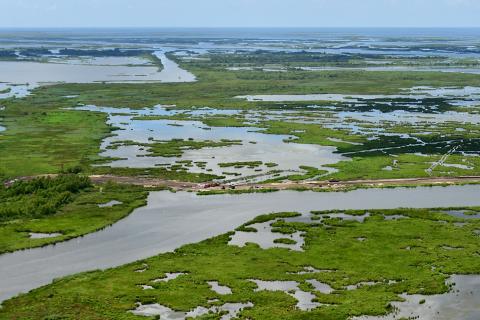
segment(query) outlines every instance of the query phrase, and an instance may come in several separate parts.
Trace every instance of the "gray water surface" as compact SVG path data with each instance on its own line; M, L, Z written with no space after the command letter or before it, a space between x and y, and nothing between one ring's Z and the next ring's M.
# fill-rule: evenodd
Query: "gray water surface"
M435 207L480 206L480 185L468 186L435 187L396 189L376 189L358 190L345 193L323 193L284 191L266 194L222 195L218 196L198 196L192 193L182 192L172 193L167 191L151 193L146 207L135 210L131 215L105 230L55 245L0 255L0 301L49 283L54 279L84 271L113 267L173 250L183 245L200 241L232 230L247 221L261 214L286 211L308 212L312 210L351 209L383 209L402 207L413 207L420 208Z
M204 162L206 166L191 166L185 168L190 172L214 174L220 176L232 171L236 174L245 177L254 176L260 173L265 175L272 169L264 165L244 168L222 167L221 163L244 162L251 162L260 161L264 163L276 163L275 169L287 172L304 172L299 167L308 166L317 168L330 172L337 171L324 165L350 160L337 153L335 147L310 144L302 144L286 142L293 136L268 134L263 133L261 128L249 127L209 127L199 121L143 120L135 120L134 116L172 116L184 113L169 109L164 106L158 105L151 108L136 109L89 106L77 106L74 110L79 110L103 112L109 115L108 124L121 129L115 131L114 135L107 137L102 141L101 147L104 151L99 154L103 157L119 158L106 165L114 167L147 168L163 165L174 165L178 161ZM190 139L219 141L223 139L232 140L239 140L240 144L214 148L203 148L196 150L183 150L183 154L179 157L148 156L147 148L136 145L122 145L111 148L116 143L124 141L131 141L141 144L147 144L152 143L151 139L162 141L176 139ZM218 110L206 108L194 110L188 113L195 116L235 115L241 112L237 110ZM170 126L174 122L177 126Z
M397 308L396 311L385 316L362 316L353 318L350 320L390 320L411 319L434 320L449 320L453 319L472 320L480 319L480 276L476 275L454 275L446 282L454 284L452 289L449 293L434 295L412 295L402 294L401 297L406 300L402 302L392 302L392 305Z

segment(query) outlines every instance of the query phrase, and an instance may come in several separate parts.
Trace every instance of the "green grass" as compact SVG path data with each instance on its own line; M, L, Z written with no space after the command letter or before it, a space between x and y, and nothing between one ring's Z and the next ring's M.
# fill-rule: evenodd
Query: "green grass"
M294 181L299 181L311 179L316 179L316 178L320 179L320 176L324 175L328 172L327 171L318 169L313 167L304 166L300 166L300 169L304 170L307 172L305 174L291 175L286 177L287 180Z
M297 143L310 144L317 144L327 146L334 146L338 148L349 148L353 145L350 143L362 143L366 142L365 137L352 134L345 130L337 130L325 128L317 124L307 124L287 122L277 121L270 121L263 124L267 127L264 132L269 134L290 135L294 136L297 138L290 141ZM332 141L327 138L339 139L341 141Z
M2 158L0 165L0 176L12 177L60 172L68 168L76 166L86 166L91 162L99 159L100 143L103 138L110 134L111 128L105 123L106 115L101 113L61 110L60 107L70 106L62 99L51 96L37 97L33 96L20 100L12 100L5 103L6 109L3 113L4 119L2 124L8 129L0 135L0 151Z
M480 274L480 262L478 251L480 237L473 232L480 228L479 220L470 220L462 227L455 226L454 222L462 220L441 213L440 209L398 209L394 210L369 210L372 216L363 223L324 218L323 224L284 223L283 227L305 232L305 244L303 253L279 248L264 250L253 243L242 248L227 245L230 233L180 248L172 253L168 253L113 269L85 273L58 280L51 284L5 302L0 310L0 319L16 320L39 319L146 319L129 313L137 302L147 303L158 303L179 311L187 311L199 306L220 305L227 302L251 302L255 307L242 311L241 318L258 319L344 319L364 314L381 315L390 312L389 302L401 300L399 294L441 294L448 290L445 281L450 274ZM318 302L329 304L307 312L295 308L296 300L282 292L254 291L255 285L247 279L278 280L293 280L298 282L303 290L313 292ZM332 295L316 292L305 281L309 279L315 279L328 284L336 290ZM218 281L232 289L232 295L219 295L210 289L206 281ZM186 272L187 274L169 282L153 284L152 279L161 278L168 272ZM356 284L364 281L374 281L378 284L347 291L344 286ZM307 274L295 274L308 265L320 270L333 270L329 272ZM382 215L404 214L408 219L386 221ZM248 223L274 220L276 215L268 215ZM142 290L141 284L151 284L155 290ZM462 248L458 250L445 250L445 246ZM135 271L143 268L147 265L146 271L141 273ZM348 212L359 215L365 211ZM218 299L218 302L208 303L212 299ZM293 215L289 213L280 215L286 217ZM357 241L361 236L367 241ZM328 217L328 211L320 214ZM397 282L389 284L389 279Z
M353 180L372 179L398 179L416 177L428 177L432 176L445 177L480 175L480 161L474 157L467 157L468 164L472 166L473 170L451 167L437 166L430 175L426 170L431 167L431 163L439 161L442 155L437 154L426 156L420 156L412 154L399 154L397 157L387 156L354 157L351 161L342 161L336 164L327 166L337 168L338 172L323 177L323 179ZM451 155L446 163L459 164L465 164L464 160L466 158L461 155ZM392 170L384 170L388 166L392 167ZM394 166L393 161L397 161Z

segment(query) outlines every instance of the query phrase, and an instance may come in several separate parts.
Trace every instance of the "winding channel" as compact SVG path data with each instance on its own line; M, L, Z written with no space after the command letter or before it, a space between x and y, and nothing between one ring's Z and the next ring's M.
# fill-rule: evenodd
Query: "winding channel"
M182 192L172 193L167 191L153 192L149 195L148 206L136 210L129 216L107 229L86 236L50 246L0 255L0 302L16 295L50 283L53 279L85 271L114 267L165 252L171 251L183 245L200 241L232 230L248 220L265 213L288 211L307 212L312 210L351 209L388 209L402 207L422 208L439 207L480 206L480 185L463 186L405 188L395 189L373 189L359 190L343 193L326 193L283 191L266 194L199 196L193 193Z

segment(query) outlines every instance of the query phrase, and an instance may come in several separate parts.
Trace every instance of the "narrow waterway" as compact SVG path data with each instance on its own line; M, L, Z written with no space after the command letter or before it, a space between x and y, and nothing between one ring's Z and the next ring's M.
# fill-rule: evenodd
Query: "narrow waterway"
M480 206L480 185L468 186L432 187L392 189L376 189L358 190L345 193L323 193L284 191L266 194L223 195L217 196L198 196L192 193L183 192L173 193L167 191L150 193L147 206L136 210L128 217L105 230L76 239L50 246L0 255L0 301L49 283L56 278L84 271L113 267L175 249L183 245L200 241L232 230L243 223L261 214L274 212L289 211L307 212L313 210L348 209L385 209L403 207L421 208L434 207Z

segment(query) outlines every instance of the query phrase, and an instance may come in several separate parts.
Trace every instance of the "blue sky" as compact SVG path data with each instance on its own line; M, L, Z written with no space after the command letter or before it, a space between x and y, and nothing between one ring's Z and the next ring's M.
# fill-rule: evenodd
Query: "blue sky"
M480 0L0 0L0 27L215 27L377 27L480 27Z

